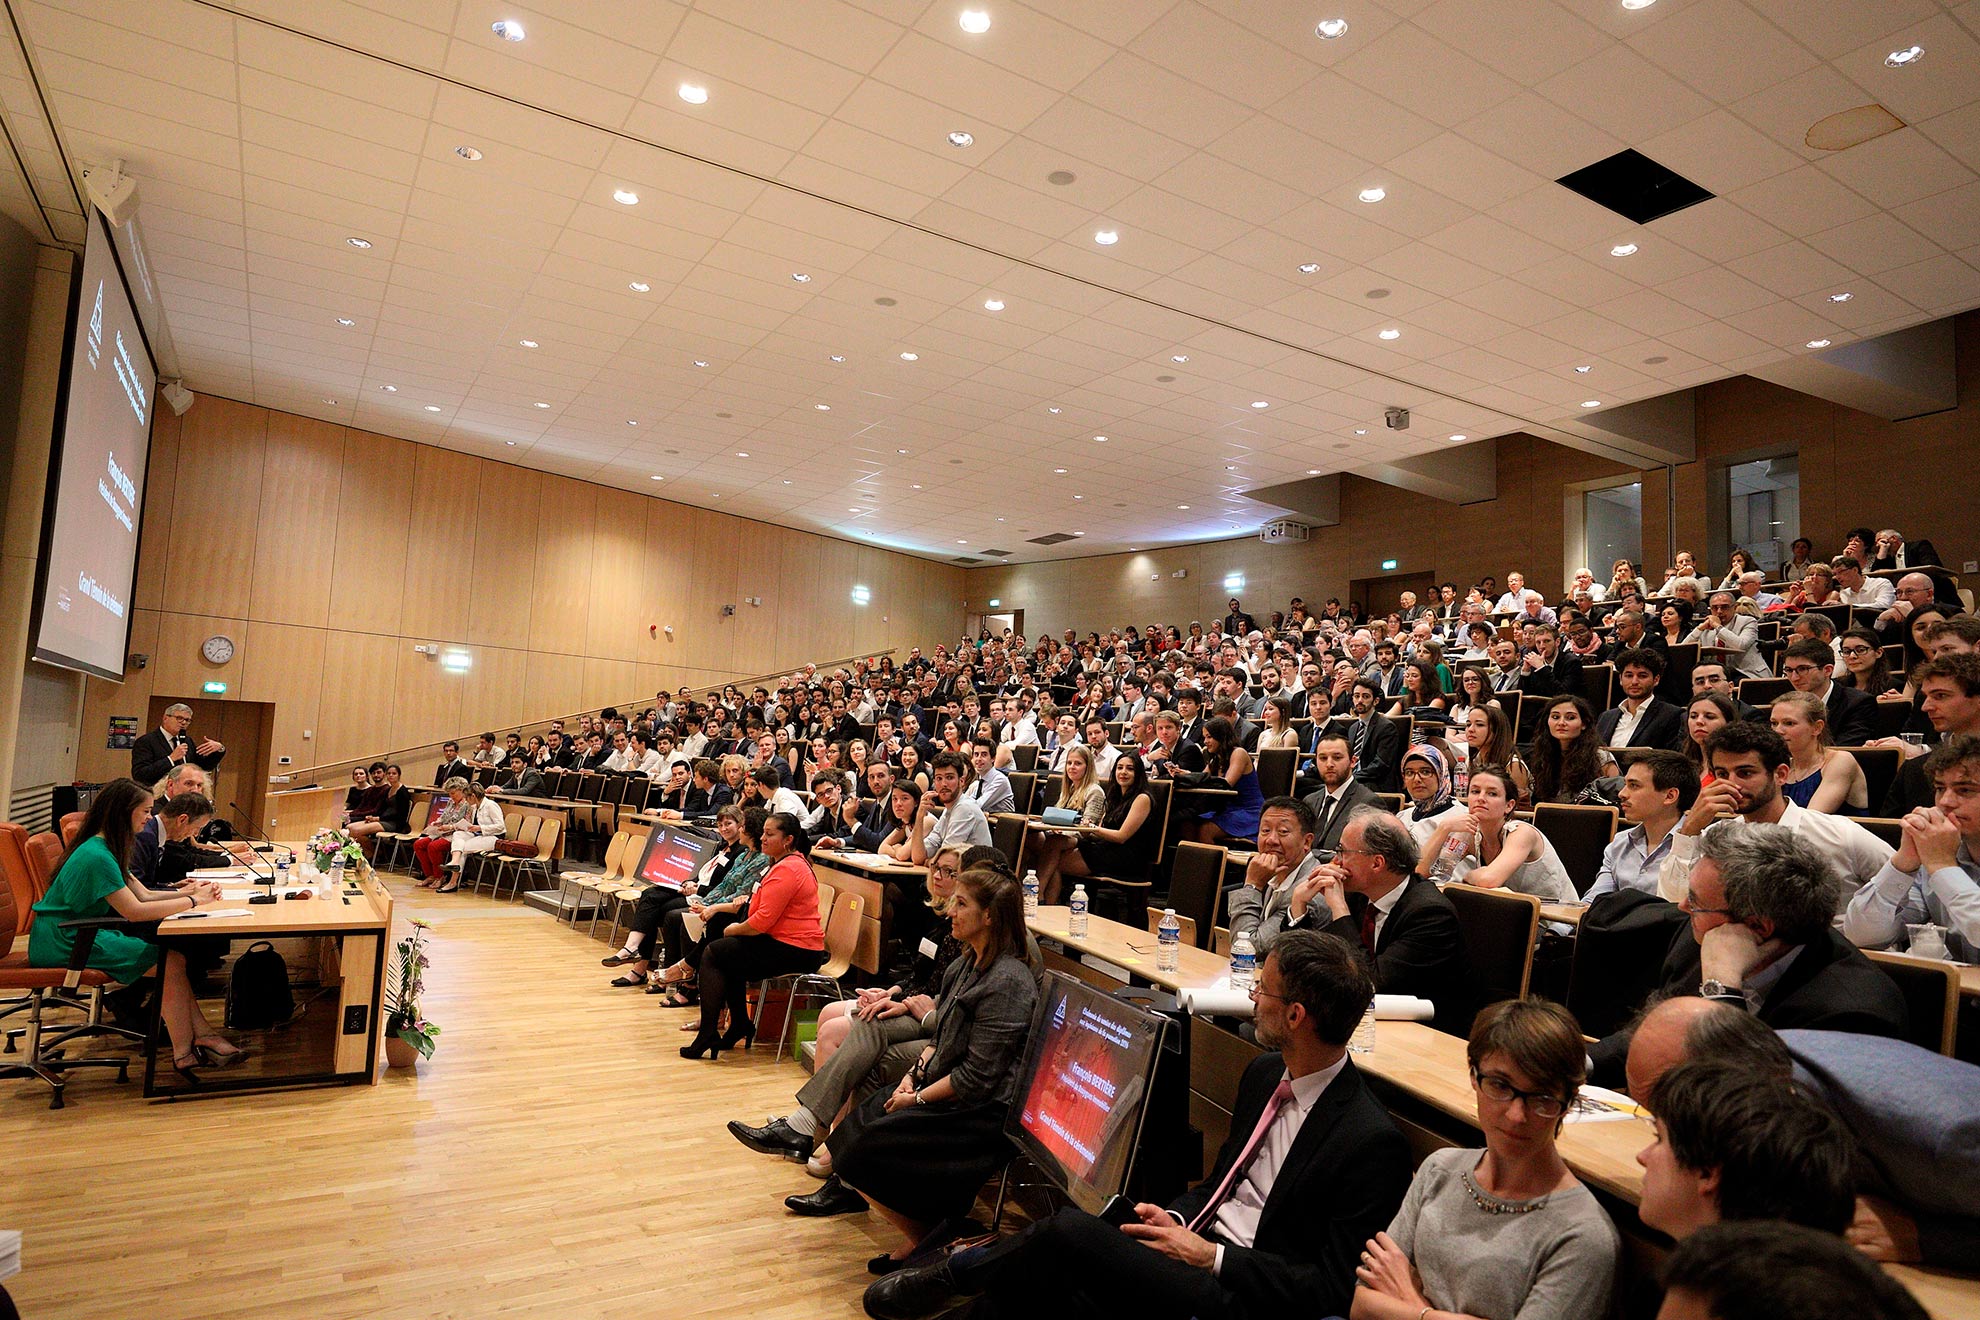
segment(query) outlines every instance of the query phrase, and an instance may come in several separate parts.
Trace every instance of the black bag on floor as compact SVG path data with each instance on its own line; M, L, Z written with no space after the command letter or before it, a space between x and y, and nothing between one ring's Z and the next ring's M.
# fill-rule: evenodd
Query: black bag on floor
M225 1026L237 1030L264 1030L287 1022L294 1015L295 1003L286 962L268 941L257 941L236 959L229 979L225 1008Z

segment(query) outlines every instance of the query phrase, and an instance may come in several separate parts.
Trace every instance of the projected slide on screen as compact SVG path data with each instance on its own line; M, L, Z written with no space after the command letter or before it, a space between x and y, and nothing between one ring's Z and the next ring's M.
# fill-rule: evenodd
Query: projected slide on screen
M1025 1069L1020 1078L1021 1105L1014 1111L1014 1137L1081 1207L1094 1211L1125 1184L1166 1022L1162 1017L1118 1000L1063 974L1052 972L1046 975L1043 995L1030 1036Z
M44 557L34 659L121 680L130 624L130 602L157 376L155 365L134 313L108 230L95 215L84 257L65 387L65 398L50 478L51 497L44 527Z

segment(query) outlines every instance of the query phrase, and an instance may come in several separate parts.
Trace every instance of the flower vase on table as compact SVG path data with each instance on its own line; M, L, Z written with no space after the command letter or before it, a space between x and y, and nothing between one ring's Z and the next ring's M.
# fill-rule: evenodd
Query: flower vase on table
M331 873L340 855L347 871L355 874L363 862L363 853L356 841L345 831L327 828L316 831L305 844L305 854L316 871L326 876Z

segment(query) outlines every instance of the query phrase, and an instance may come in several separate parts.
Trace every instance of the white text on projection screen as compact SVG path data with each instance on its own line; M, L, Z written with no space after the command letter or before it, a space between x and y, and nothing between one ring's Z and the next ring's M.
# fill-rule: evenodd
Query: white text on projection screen
M111 677L122 677L156 379L155 367L141 335L108 238L98 220L86 249L61 436L60 461L34 658Z

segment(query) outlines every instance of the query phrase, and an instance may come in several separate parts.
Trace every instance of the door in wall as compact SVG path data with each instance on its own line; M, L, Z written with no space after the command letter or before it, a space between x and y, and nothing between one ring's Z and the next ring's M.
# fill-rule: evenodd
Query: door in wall
M227 820L239 834L247 829L227 804L238 803L259 823L262 819L268 771L267 750L273 712L273 704L215 700L209 697L154 695L149 701L148 724L140 732L158 728L166 707L182 702L192 708L193 718L186 732L196 747L201 740L209 737L225 745L225 755L211 778L216 817Z

